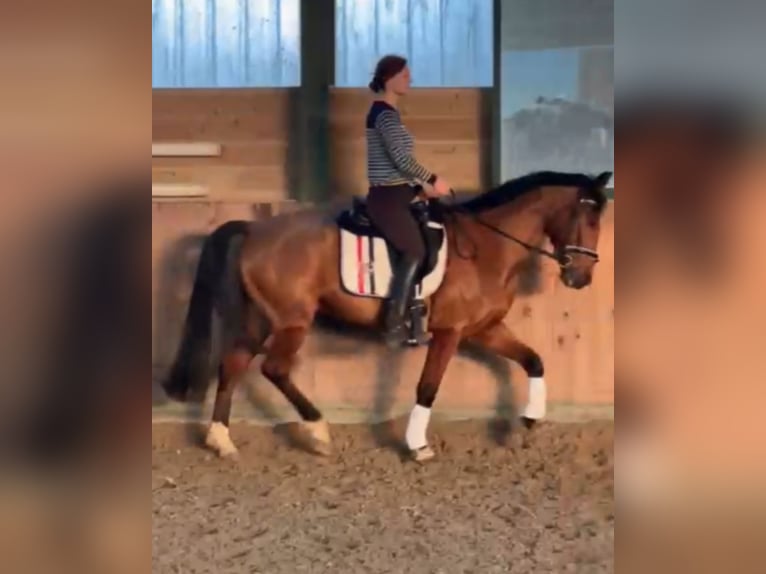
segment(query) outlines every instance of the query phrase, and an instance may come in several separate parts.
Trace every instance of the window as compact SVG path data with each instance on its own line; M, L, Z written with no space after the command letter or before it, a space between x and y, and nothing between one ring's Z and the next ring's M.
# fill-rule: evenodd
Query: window
M366 87L371 79L376 62L382 56L388 53L400 54L408 58L415 87L491 87L493 83L493 0L336 0L335 85L339 87Z
M538 170L551 170L597 172L613 170L614 160L614 63L613 0L503 0L501 19L501 104L502 178L507 179Z
M300 0L152 0L152 39L153 49L152 84L154 88L232 88L255 87L287 87L300 85Z

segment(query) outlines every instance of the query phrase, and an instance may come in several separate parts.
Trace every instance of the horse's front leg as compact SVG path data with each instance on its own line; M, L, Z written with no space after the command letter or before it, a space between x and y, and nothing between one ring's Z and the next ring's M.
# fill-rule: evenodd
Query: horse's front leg
M429 347L424 367L417 388L416 403L410 415L405 436L407 445L414 459L420 462L433 458L435 453L428 445L426 434L433 404L449 362L456 352L461 338L460 330L435 330Z
M544 366L541 357L531 348L516 338L503 322L496 323L469 339L469 343L475 343L486 349L504 357L515 361L523 367L529 377L529 388L528 401L522 415L523 421L528 427L533 425L535 421L544 418L546 411L546 387L544 379Z

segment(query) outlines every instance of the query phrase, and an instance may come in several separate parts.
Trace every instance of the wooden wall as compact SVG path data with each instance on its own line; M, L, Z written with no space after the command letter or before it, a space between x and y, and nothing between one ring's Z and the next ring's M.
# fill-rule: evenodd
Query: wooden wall
M292 89L260 89L256 90L154 90L153 95L153 141L200 141L220 143L223 149L221 157L211 158L153 158L152 175L154 183L195 183L209 186L211 199L219 201L259 201L278 200L287 196L288 188L286 173L289 126L289 106Z
M223 144L223 155L218 158L153 158L153 182L158 183L195 183L209 186L211 199L215 201L249 201L260 202L285 199L297 195L291 183L291 133L295 131L291 121L292 89L259 89L255 90L157 90L153 92L153 141L205 141ZM457 188L477 190L488 180L489 148L489 111L485 101L489 96L488 91L473 89L425 89L413 91L402 105L402 117L416 138L416 156L426 167L443 175ZM349 194L364 193L366 189L366 145L364 139L364 120L371 98L368 90L350 89L332 89L330 100L330 155L333 193Z

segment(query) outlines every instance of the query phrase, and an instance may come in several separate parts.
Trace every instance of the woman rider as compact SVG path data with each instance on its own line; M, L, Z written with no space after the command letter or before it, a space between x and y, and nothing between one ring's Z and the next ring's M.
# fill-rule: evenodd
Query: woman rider
M449 194L450 186L445 179L429 171L417 162L412 154L414 141L402 122L397 106L399 98L410 88L411 75L405 58L395 55L387 55L378 62L369 88L379 96L373 102L366 119L367 163L369 190L367 198L368 214L374 223L401 255L394 268L389 301L385 319L386 341L391 346L398 346L407 340L405 316L411 302L418 270L426 255L425 242L409 206L418 193L417 184L427 184L426 196L439 197Z

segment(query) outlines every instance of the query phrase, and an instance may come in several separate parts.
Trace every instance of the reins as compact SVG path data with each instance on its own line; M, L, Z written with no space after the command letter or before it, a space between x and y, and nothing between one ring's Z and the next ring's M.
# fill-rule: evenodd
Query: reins
M598 254L594 251L584 247L573 245L566 245L560 254L526 242L485 221L476 214L471 212L457 203L455 191L450 189L451 203L448 207L447 213L451 215L458 213L468 216L476 223L507 239L512 241L532 252L549 258L555 261L562 267L566 267L570 265L572 261L572 257L569 253L578 253L586 255L593 258L598 261ZM462 230L457 218L453 217L452 219L456 229L465 234L465 230ZM468 258L460 254L459 246L456 238L456 247L457 253L460 257ZM477 249L474 242L474 250ZM475 254L470 258L474 258Z

